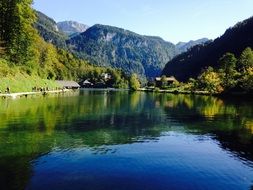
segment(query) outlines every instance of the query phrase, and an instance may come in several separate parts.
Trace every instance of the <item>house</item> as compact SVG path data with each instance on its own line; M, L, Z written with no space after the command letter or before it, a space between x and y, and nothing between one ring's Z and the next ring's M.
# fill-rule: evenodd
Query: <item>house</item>
M106 81L112 79L112 76L108 73L102 73L101 77Z
M94 86L94 84L87 79L85 80L81 83L81 87L86 88L90 88Z
M80 87L80 86L77 82L73 81L69 81L57 80L56 83L61 87L67 89L79 89Z
M172 84L177 81L175 77L171 76L172 77L156 77L155 80L155 84L157 87L168 86Z

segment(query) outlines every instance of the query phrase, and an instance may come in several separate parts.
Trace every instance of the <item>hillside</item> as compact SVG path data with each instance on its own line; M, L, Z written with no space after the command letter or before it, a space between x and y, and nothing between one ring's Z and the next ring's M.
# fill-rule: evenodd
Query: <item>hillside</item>
M66 49L66 43L67 37L64 33L59 31L57 24L53 19L38 11L36 11L37 20L34 25L35 25L35 27L38 31L40 36L47 42L49 42L57 46L57 47Z
M158 37L152 37L139 35L130 31L110 26L100 25L95 25L83 33L66 41L71 50L78 56L89 60L97 65L102 66L117 68L121 69L128 74L132 73L136 73L140 76L145 77L154 77L159 75L167 62L173 58L177 54L176 49L174 44L167 42L162 39Z
M158 37L147 36L143 36L136 33L115 27L102 25L95 25L89 28L88 26L74 21L66 21L57 23L51 18L38 11L37 16L38 19L35 25L38 30L40 35L44 40L53 44L57 47L67 49L71 51L82 59L88 60L95 65L109 67L118 68L122 70L127 74L137 73L142 78L152 78L160 75L162 70L167 62L182 52L183 52L195 45L204 43L208 40L204 38L199 40L187 42L187 43L182 42L175 45Z
M67 35L70 36L77 33L81 33L86 31L89 27L89 26L73 21L65 21L61 22L58 22L57 25L58 29Z
M196 46L190 49L189 51L178 56L169 62L167 64L162 73L168 76L174 75L179 81L185 81L191 77L196 77L200 74L201 70L209 66L217 67L218 62L219 58L227 52L233 53L237 56L239 56L243 50L247 47L253 47L253 17L237 24L233 27L228 29L225 34L211 42L207 44L201 45Z

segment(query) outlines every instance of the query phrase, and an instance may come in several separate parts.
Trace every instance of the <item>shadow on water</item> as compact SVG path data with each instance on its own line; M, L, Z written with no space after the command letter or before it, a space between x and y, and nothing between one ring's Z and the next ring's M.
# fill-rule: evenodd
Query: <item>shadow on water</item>
M176 131L184 133L197 134L207 134L219 142L220 146L225 150L229 151L234 154L240 159L253 162L253 101L231 100L226 100L213 97L181 95L133 93L122 91L115 92L111 91L81 91L80 94L73 95L68 97L64 96L44 98L37 98L14 100L0 100L0 106L0 183L1 189L24 189L33 174L32 161L41 156L51 152L54 149L69 150L75 148L80 148L84 147L90 149L95 154L103 154L112 153L116 151L106 147L108 145L115 145L148 142L149 141L156 141L168 131Z

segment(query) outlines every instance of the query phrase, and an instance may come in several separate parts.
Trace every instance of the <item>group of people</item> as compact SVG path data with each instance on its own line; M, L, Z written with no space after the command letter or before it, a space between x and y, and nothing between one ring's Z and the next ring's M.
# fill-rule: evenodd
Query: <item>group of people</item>
M33 87L32 90L32 92L40 92L49 91L49 88L47 87Z

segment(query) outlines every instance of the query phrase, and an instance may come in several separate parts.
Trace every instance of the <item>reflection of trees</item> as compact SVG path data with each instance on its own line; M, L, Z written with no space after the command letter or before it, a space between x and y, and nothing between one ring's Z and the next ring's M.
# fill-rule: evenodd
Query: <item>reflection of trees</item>
M0 187L4 187L4 189L24 189L32 173L31 165L30 161L43 154L46 154L54 148L67 149L81 147L88 147L96 153L104 153L109 150L101 146L106 145L123 144L152 139L160 135L160 130L153 130L153 126L160 122L159 110L151 113L143 113L151 101L146 101L147 97L142 94L135 93L131 94L127 92L86 92L82 92L81 96L69 97L56 97L46 98L24 99L12 101L6 100L1 101L0 114L0 166L3 172L0 176ZM139 120L143 117L143 121Z
M196 131L203 134L212 134L214 138L220 142L222 148L229 150L236 153L240 156L253 161L253 150L249 147L253 146L252 120L253 112L253 102L238 100L224 100L217 98L209 96L192 96L180 95L176 96L172 95L168 95L168 102L173 102L173 104L164 103L164 109L167 113L167 117L171 117L182 123L186 126L188 130L192 131Z
M149 93L151 94L122 92L96 91L82 91L80 96L40 98L15 100L15 101L4 100L0 101L0 168L5 170L0 175L0 186L9 189L19 189L11 187L19 186L23 190L32 173L32 166L30 161L43 154L46 154L54 148L67 149L84 147L90 149L96 153L103 153L116 151L107 148L107 145L127 144L137 142L155 140L164 132L170 130L168 126L175 126L175 122L181 123L185 128L185 132L195 132L205 134L210 134L219 141L222 148L235 152L240 156L253 161L253 153L251 149L253 143L252 138L252 129L253 117L252 103L240 101L229 101L207 96L175 95ZM15 183L11 185L14 180Z

